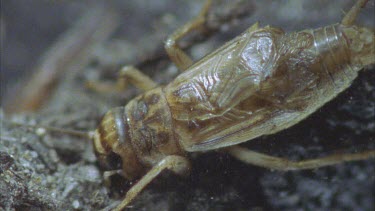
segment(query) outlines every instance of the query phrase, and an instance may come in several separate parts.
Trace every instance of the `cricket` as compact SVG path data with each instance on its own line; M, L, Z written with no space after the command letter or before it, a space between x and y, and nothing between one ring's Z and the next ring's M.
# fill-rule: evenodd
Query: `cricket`
M277 133L300 122L349 87L363 68L375 64L375 30L355 25L356 18L368 0L358 0L344 16L341 22L319 28L286 33L282 29L271 26L262 27L256 22L245 31L216 50L195 62L179 45L179 41L192 31L204 26L207 14L212 4L212 0L207 0L199 15L170 35L165 42L165 48L170 60L183 72L168 84L161 86L132 65L121 68L118 80L110 89L125 89L129 83L144 91L125 105L109 110L95 130L83 134L92 141L98 161L108 175L112 172L119 173L129 181L137 180L114 210L122 210L131 204L138 194L163 171L169 170L179 175L187 175L191 168L189 153L216 150L226 153L245 163L270 169L283 171L307 169L312 169L344 162L375 158L375 150L352 153L334 154L313 159L294 161L257 152L238 145L261 136ZM95 90L109 89L97 81L89 81L87 86Z

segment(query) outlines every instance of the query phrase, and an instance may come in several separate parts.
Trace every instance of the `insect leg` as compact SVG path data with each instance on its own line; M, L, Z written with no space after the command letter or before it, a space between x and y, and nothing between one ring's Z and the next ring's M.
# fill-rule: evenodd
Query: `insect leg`
M127 82L131 83L131 84L140 89L146 91L156 87L159 85L155 82L149 77L143 73L138 69L132 66L124 66L120 71L118 80L117 84L121 84L118 86L123 86L123 87L127 85Z
M182 50L178 44L178 40L179 40L192 31L199 28L204 27L204 25L206 21L206 16L212 2L212 0L206 0L206 2L204 6L198 15L193 19L180 28L176 30L173 34L169 36L165 43L165 48L171 60L175 63L178 68L182 70L186 70L189 66L193 64L193 62L191 58Z
M113 210L118 211L119 211L124 209L146 186L157 176L163 171L163 170L168 169L179 175L184 175L189 171L190 167L190 163L186 158L181 156L172 155L166 157L162 160L142 177L135 185L130 188L122 202Z
M353 25L353 24L359 13L362 7L363 8L365 6L368 1L369 0L358 0L357 2L349 11L344 17L342 21L341 20L342 25L348 26Z
M87 81L86 83L86 87L97 92L103 93L118 92L125 90L128 84L130 83L136 87L142 90L146 91L151 89L157 86L157 83L155 82L149 77L136 68L132 66L125 66L119 71L119 75L117 80L116 83L108 83L97 81Z
M239 160L246 163L267 168L277 170L287 171L291 170L312 169L330 165L333 165L349 161L363 160L371 158L375 158L375 150L366 151L358 153L349 154L336 154L320 158L303 160L299 161L293 161L286 159L272 156L256 152L243 147L236 146L226 148L227 152Z

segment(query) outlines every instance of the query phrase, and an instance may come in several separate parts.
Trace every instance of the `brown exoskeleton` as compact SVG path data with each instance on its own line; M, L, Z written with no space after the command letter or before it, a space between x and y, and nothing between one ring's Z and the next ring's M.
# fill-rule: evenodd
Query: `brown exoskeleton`
M142 177L128 192L116 210L120 210L127 206L144 187L166 168L178 174L184 174L189 171L190 165L187 154L191 152L222 149L243 162L272 169L285 170L310 169L342 162L371 158L375 157L375 150L351 154L336 154L331 156L296 162L255 152L235 145L263 135L276 133L298 123L348 87L356 77L359 70L368 65L375 63L375 35L372 29L356 26L354 22L361 8L366 4L367 0L358 0L340 23L316 29L310 29L297 32L285 33L280 29L267 26L261 29L256 23L243 33L212 53L195 63L179 48L177 41L190 31L203 26L210 1L205 6L199 16L174 33L166 42L166 50L172 61L184 72L166 86L159 86L149 78L133 67L126 67L121 70L122 76L119 85L123 88L125 82L129 81L146 92L132 100L125 106L112 109L105 116L92 136L96 153L101 164L105 166L110 166L119 160L112 157L120 157L122 162L122 175L130 181Z
M261 28L256 24L217 50L195 63L177 46L177 41L190 31L203 25L210 1L206 5L198 17L174 33L167 41L165 47L170 58L184 72L168 85L161 87L133 67L122 68L122 78L147 91L132 100L125 106L112 109L105 116L93 136L96 153L103 164L109 164L113 155L119 156L122 161L122 175L130 180L143 176L128 192L125 198L115 210L120 210L127 206L139 192L163 170L168 169L180 174L186 173L191 168L187 157L187 152L204 151L222 148L230 154L244 162L272 169L291 170L315 168L347 161L366 159L375 156L375 150L353 154L339 154L316 159L295 162L255 152L235 145L255 138L262 135L272 134L292 126L308 116L349 86L356 77L359 70L367 65L375 63L375 37L372 29L357 26L353 24L361 8L366 4L367 0L359 0L346 15L340 23L316 29L310 29L286 34L281 29L270 27Z

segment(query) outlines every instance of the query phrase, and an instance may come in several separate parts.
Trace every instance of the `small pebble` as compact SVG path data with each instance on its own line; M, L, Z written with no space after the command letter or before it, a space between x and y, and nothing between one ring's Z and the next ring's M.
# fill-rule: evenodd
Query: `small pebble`
M46 133L46 129L44 128L37 128L35 132L38 136L44 136Z
M72 204L72 205L74 209L79 209L80 207L80 202L78 200L74 200Z

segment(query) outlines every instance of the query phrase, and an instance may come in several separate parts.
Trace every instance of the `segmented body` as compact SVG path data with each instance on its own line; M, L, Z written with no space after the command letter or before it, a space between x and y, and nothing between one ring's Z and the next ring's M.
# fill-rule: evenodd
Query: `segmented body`
M189 151L204 151L233 145L247 141L262 135L271 134L292 126L308 116L349 86L356 77L358 71L364 67L364 63L373 62L370 57L374 55L374 33L365 28L349 27L338 24L322 28L290 33L285 33L279 29L270 27L260 28L254 26L209 55L194 64L169 84L146 92L132 100L124 107L117 108L107 113L98 129L95 145L99 158L102 154L104 160L111 151L121 156L125 178L132 179L160 161L167 155L182 155ZM365 60L361 60L363 54L367 56Z
M269 27L260 28L255 24L243 33L215 51L193 64L191 59L176 45L176 41L197 26L201 26L210 1L205 6L199 16L178 30L168 38L165 47L170 58L180 69L187 69L168 85L152 88L157 85L135 68L124 68L122 73L140 87L144 87L147 91L130 101L126 106L114 108L107 112L101 123L92 136L96 153L101 164L110 169L122 169L121 173L125 178L132 180L144 175L127 193L124 199L115 210L121 210L127 206L142 189L164 170L168 169L177 174L185 175L191 168L186 152L205 151L219 148L243 162L272 169L285 170L310 169L350 161L360 160L375 157L375 150L361 153L332 155L323 158L293 161L260 153L238 146L229 147L253 139L259 136L275 133L298 123L348 87L356 77L358 72L367 65L375 63L375 35L372 29L353 25L356 15L368 0L359 0L352 8L340 23L317 29L310 29L297 32L285 33L280 29Z
M131 127L137 128L134 133L140 142L163 143L173 139L179 143L184 150L191 151L207 150L240 143L252 139L261 135L274 133L295 124L347 88L356 77L360 66L351 64L347 41L343 35L339 25L333 25L323 28L287 34L277 29L268 27L253 31L246 32L195 64L162 89L153 90L144 94L130 102L126 108L127 115L137 116L141 113L145 118L132 118ZM151 92L155 99L164 99L157 106L157 111L151 110L156 106L147 99Z

